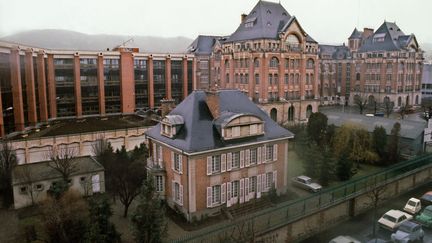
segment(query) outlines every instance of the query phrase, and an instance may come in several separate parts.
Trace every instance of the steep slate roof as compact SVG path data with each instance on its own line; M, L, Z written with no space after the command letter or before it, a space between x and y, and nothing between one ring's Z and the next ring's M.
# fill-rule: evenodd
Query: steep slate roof
M188 48L187 51L188 53L203 54L211 54L212 52L213 47L217 40L218 39L222 37L220 36L213 36L199 35L191 44Z
M225 118L229 117L234 113L250 114L261 118L264 122L264 128L265 134L261 135L224 141L217 130L216 126L222 124L220 119L217 125L215 120L212 116L206 102L207 95L205 91L201 90L194 91L171 112L170 115L181 115L184 119L185 123L179 133L172 139L164 136L160 134L160 124L147 131L146 135L155 140L169 145L185 152L190 153L203 151L231 146L236 146L249 143L262 142L273 139L286 138L291 138L295 135L287 130L281 127L275 122L262 110L248 98L245 94L238 90L218 90L220 117L224 114Z
M321 58L324 55L330 55L331 57L331 59L346 59L350 57L351 55L351 53L348 47L344 45L319 45L319 54Z
M16 166L12 172L12 184L15 185L23 183L26 183L25 179L19 173L23 173L21 169L26 167L31 174L31 179L35 182L47 180L58 179L62 178L59 172L48 166L50 161L45 161L43 162L30 163ZM83 157L77 157L72 160L76 163L76 170L71 173L71 176L80 175L102 171L104 170L104 167L100 164L93 158L89 156Z
M323 113L327 115L328 119L328 125L333 124L338 127L342 126L344 124L354 124L366 129L369 132L373 132L376 126L382 126L386 131L387 135L390 135L393 125L398 121L401 125L401 129L400 134L401 138L416 139L421 136L427 126L427 122L414 121L406 120L397 120L381 117L369 117L364 115L348 113L342 113L330 112L324 111Z
M359 49L359 52L380 51L397 51L406 48L411 38L415 39L415 35L405 35L399 27L394 23L388 22L384 22L375 32L374 34L367 38ZM378 36L384 36L384 41L380 42L374 41L374 37Z
M348 39L360 39L362 38L362 34L363 32L357 30L357 28L355 28L352 33Z
M260 39L278 39L278 34L282 29L288 22L292 18L282 5L279 3L270 2L266 1L259 1L256 5L237 29L227 40L226 42L232 42L245 40ZM251 21L255 24L251 27L247 28L244 23L248 22Z

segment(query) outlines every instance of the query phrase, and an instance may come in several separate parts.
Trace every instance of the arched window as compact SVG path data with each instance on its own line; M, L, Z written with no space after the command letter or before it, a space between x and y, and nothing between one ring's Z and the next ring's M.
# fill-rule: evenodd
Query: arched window
M225 68L229 68L229 61L227 58L225 61Z
M288 121L294 121L294 116L295 112L294 114L295 109L292 105L290 108L289 106L288 113Z
M270 112L270 115L271 119L275 121L276 123L277 121L277 112L276 108L272 108Z
M297 36L293 34L291 34L287 36L286 40L286 44L290 46L297 46L301 43L300 42Z
M306 111L306 117L309 118L312 113L312 106L310 105L308 105Z
M307 69L313 69L314 67L314 60L312 59L308 59L307 64Z
M277 68L279 64L279 60L275 57L272 57L270 61L270 68Z
M230 81L229 75L227 72L226 77L226 81L225 79L226 83L227 83L231 82Z
M259 60L257 57L254 61L254 65L256 69L257 68L259 67Z

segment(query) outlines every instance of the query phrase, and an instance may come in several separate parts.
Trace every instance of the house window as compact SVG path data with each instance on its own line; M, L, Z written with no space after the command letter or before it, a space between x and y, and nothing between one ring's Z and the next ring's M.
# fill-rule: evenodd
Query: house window
M180 187L179 183L175 182L174 185L174 196L175 194L174 200L177 202L181 201L180 200Z
M240 152L233 152L232 155L232 168L239 168L240 166Z
M259 84L260 83L260 79L259 74L255 74L255 84Z
M217 185L212 187L212 204L219 204L221 201L221 186L219 185Z
M249 179L249 192L256 192L257 181L257 177L255 176L251 177Z
M232 127L232 137L239 137L240 135L240 127L238 126L234 127Z
M155 188L157 192L163 192L163 177L159 175L156 175L155 178Z
M80 177L80 182L85 182L86 181L86 177L84 176L82 177Z
M180 172L182 171L182 167L181 162L182 164L181 158L180 156L182 155L175 153L173 153L174 159L174 170Z
M231 184L232 190L232 197L238 197L239 193L239 190L240 184L239 180L235 180L237 181L233 181Z
M256 164L257 162L257 148L253 148L255 149L251 149L250 152L250 164Z
M270 172L266 174L266 188L269 189L273 187L273 172Z
M258 125L257 124L253 124L251 125L250 126L250 134L253 135L251 134L256 134L258 132L257 128L258 130Z
M267 162L268 160L272 160L273 158L273 145L266 145L266 158Z
M22 194L26 194L27 192L27 187L26 186L22 186L21 188L20 186L20 193Z
M212 156L212 173L220 172L221 166L221 156L219 155L215 155L217 156Z
M35 186L35 190L40 191L42 191L44 188L43 184L36 184Z

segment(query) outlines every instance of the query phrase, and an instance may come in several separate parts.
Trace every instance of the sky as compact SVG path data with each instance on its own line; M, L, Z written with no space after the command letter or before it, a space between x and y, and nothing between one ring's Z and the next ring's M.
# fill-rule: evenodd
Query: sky
M123 0L119 1L109 0L0 0L0 37L13 34L21 31L37 29L66 29L91 34L107 34L136 35L171 37L182 36L193 38L200 34L223 35L228 35L235 31L240 22L240 14L249 13L259 0ZM368 27L376 29L385 21L394 22L407 34L415 33L419 43L432 43L432 27L430 27L432 6L432 0L300 0L283 0L279 1L291 15L295 15L305 31L320 43L334 44L346 42L354 27L361 29ZM275 2L279 0L268 0Z

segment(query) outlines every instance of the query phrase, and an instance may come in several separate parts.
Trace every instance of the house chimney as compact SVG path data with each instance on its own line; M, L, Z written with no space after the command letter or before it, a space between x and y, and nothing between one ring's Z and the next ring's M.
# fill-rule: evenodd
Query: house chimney
M247 16L247 14L243 14L245 13L241 14L241 22L242 24L245 20Z
M372 35L373 35L374 31L374 29L370 28L364 28L363 31L362 38L365 39Z
M175 107L175 100L173 99L162 99L161 102L161 116L164 117L170 113Z
M213 119L217 119L219 117L220 113L219 101L219 97L217 91L213 90L208 90L210 91L206 91L206 103L213 117Z

